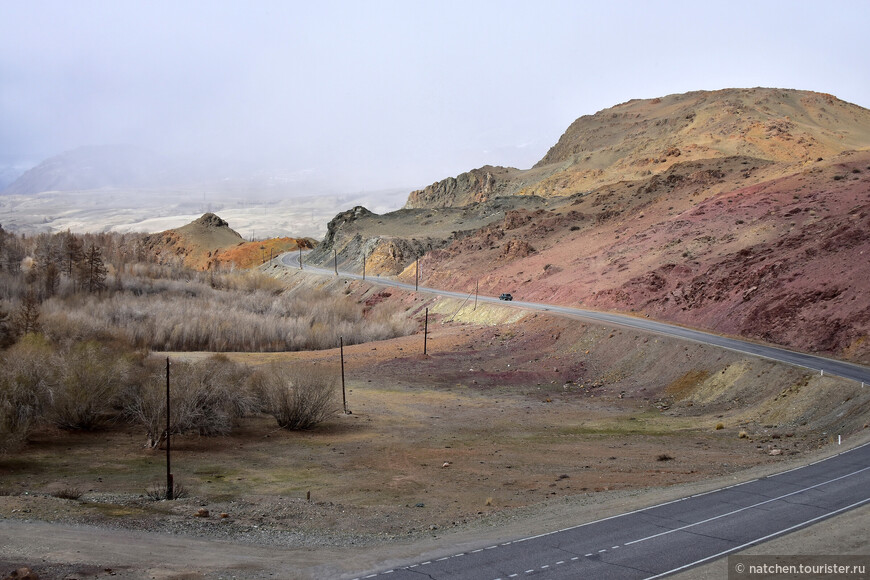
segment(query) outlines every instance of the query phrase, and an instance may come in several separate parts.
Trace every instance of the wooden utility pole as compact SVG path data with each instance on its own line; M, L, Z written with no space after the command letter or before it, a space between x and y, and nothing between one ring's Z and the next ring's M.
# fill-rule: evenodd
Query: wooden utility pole
M347 404L346 399L345 376L344 358L343 349L343 337L340 337L340 348L341 370L342 395L343 401L343 409L345 414L348 414Z
M478 299L479 281L479 280L476 281L475 298L474 306L473 310L476 310L477 303Z
M424 355L428 354L427 353L428 326L428 308L425 309L424 333Z
M302 260L302 247L303 246L299 245L299 269L301 270L303 269Z
M419 256L416 260L415 265L415 291L419 290L418 289L419 275Z
M171 472L171 431L170 408L170 365L169 356L166 359L166 461L167 483L166 500L174 500L174 487L173 476Z

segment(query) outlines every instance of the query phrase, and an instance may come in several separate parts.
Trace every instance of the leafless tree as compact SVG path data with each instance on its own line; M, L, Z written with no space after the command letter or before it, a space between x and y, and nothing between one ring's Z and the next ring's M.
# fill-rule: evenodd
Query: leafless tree
M16 325L17 334L22 335L39 332L40 328L39 320L40 314L40 305L32 286L26 294L19 307L16 318Z
M84 260L80 263L79 276L81 285L88 293L97 293L103 291L106 287L105 283L107 272L100 249L95 245L91 245L85 253Z

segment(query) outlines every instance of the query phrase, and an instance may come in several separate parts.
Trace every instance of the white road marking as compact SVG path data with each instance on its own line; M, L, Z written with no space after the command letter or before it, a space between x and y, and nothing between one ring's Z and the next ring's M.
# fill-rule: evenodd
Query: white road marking
M786 494L734 510L697 522L655 534L640 539L627 542L625 545L631 545L686 529L725 517L727 517L741 512L750 509L776 501L843 479L852 476L870 469L869 466L848 474L788 493Z
M864 504L870 502L870 497L858 502L816 517L760 538L755 539L730 549L661 573L647 578L644 580L652 580L666 576L676 572L720 557L740 550L747 547L757 544L777 536L785 534L791 531L810 524L814 522L854 508Z

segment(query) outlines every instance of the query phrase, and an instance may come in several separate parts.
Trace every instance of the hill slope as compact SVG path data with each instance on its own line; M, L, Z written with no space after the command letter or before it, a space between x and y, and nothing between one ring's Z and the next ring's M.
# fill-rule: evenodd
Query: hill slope
M301 248L311 248L314 244L310 239L284 238L246 242L239 234L230 228L228 223L213 213L207 213L196 220L182 227L146 236L143 242L149 251L161 257L161 261L166 262L179 261L187 267L204 270L223 265L245 268L261 264L271 256Z
M499 167L484 167L439 182L410 194L406 208L460 206L502 195L564 196L591 190L605 185L662 174L676 164L687 161L742 156L777 162L809 162L851 149L870 147L870 111L825 94L803 91L759 88L755 89L729 89L712 92L702 91L653 99L630 101L578 119L572 123L560 139L532 169L526 171Z
M749 89L679 95L621 105L575 122L539 164L529 171L484 169L411 195L406 210L380 216L363 213L331 224L320 253L345 250L347 263L359 266L364 247L369 273L375 273L378 248L413 248L406 252L388 251L394 260L382 270L413 279L417 254L423 284L461 291L494 295L510 291L518 299L623 311L870 363L870 293L866 293L870 264L870 111L821 94L773 89Z

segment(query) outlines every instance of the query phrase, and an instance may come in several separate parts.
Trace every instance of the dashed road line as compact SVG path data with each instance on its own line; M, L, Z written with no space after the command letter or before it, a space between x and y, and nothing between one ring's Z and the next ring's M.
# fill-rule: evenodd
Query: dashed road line
M574 526L520 539L452 555L434 560L437 562L485 551L584 527L597 523L677 503L701 496L715 493L746 485L759 480L754 479L747 481L673 500ZM610 550L615 550L623 546L627 546L689 528L750 509L828 484L860 473L869 469L870 467L865 468L795 491L748 506L698 522L628 542L622 545L611 546ZM866 443L854 448L815 462L768 476L773 477L801 469L855 450L870 444ZM416 564L410 565L401 569L407 570L432 564L431 560ZM674 570L668 573L723 555L732 551L730 550ZM369 575L361 578L367 580L394 572L393 570ZM584 554L584 558L594 557L596 552ZM532 575L537 569L530 569L523 573ZM609 549L599 549L596 554L606 553ZM580 556L570 558L570 562L577 562ZM541 566L542 570L551 567L551 564ZM860 505L870 500L864 500L853 505ZM554 565L563 565L566 561L559 561ZM507 577L514 578L519 575L515 573ZM770 536L775 536L786 532L782 531ZM361 580L360 576L352 580ZM831 513L837 513L842 510L838 510ZM650 577L657 578L662 575ZM816 521L816 518L808 522Z

